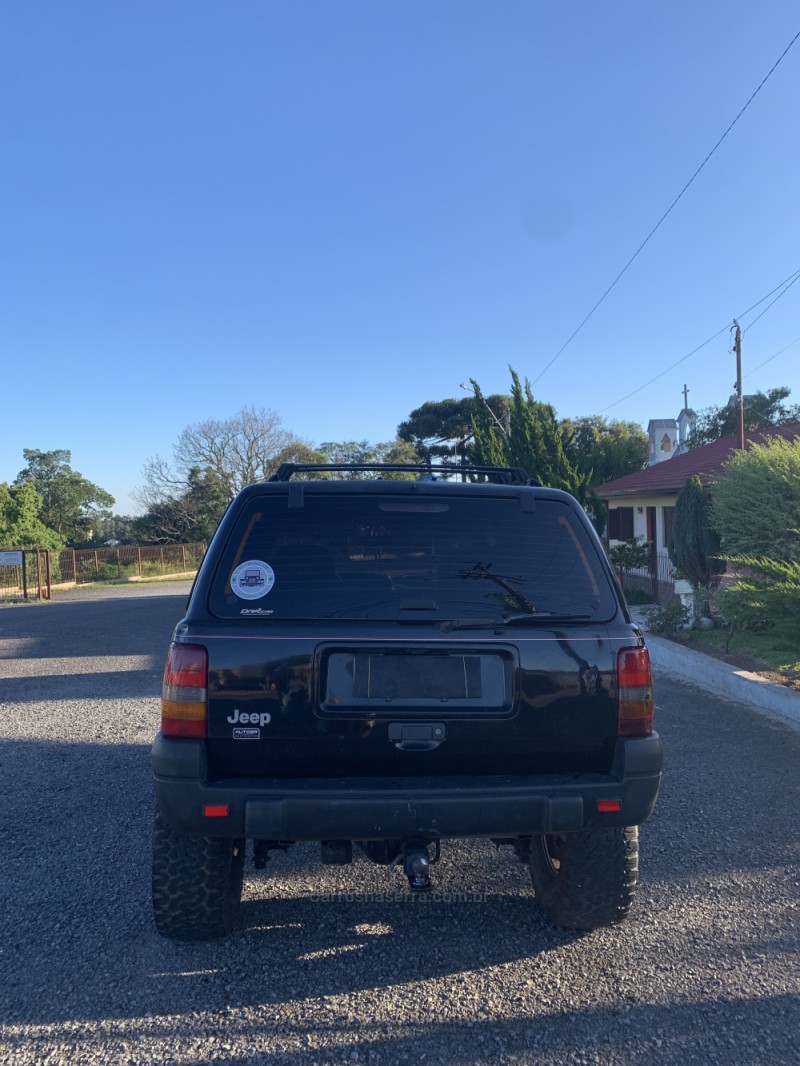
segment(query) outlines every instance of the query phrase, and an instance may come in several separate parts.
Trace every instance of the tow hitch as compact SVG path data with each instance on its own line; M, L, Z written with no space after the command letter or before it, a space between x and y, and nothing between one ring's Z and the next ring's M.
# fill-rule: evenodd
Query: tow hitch
M407 876L412 894L420 894L429 892L433 889L430 877L430 866L439 861L440 855L440 845L438 839L434 844L434 854L431 858L427 845L417 845L409 846L395 861L392 866L398 865L402 858L404 872Z

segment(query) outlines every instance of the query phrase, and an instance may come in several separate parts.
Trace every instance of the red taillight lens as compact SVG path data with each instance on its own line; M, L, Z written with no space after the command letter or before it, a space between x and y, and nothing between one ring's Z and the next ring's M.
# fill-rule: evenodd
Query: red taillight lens
M188 644L172 644L169 651L163 679L161 732L164 736L179 737L205 737L207 722L207 687L208 659L205 647Z
M617 732L619 736L647 736L653 732L654 705L652 686L652 675L649 654L645 647L622 648L618 654L618 725Z

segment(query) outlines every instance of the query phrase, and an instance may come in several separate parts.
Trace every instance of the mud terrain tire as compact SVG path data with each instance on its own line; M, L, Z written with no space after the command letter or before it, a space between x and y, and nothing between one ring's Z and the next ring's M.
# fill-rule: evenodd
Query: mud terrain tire
M172 832L157 813L154 826L152 862L152 896L154 916L157 929L162 936L178 940L205 940L223 936L231 932L237 919L242 890L245 844L243 840L183 836Z
M632 903L638 876L638 826L588 830L562 835L539 835L531 839L529 863L535 894L542 909L555 924L570 929L592 929L617 923L625 918Z

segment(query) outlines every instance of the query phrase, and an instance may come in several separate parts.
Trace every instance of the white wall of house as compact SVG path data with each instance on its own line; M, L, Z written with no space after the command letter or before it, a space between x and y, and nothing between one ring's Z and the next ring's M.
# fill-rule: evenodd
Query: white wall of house
M663 507L675 507L676 495L641 496L609 500L609 511L619 507L633 507L633 521L634 537L647 539L647 507L656 507L656 546L659 551L666 551L668 546L664 540L664 522ZM617 542L611 541L611 545Z

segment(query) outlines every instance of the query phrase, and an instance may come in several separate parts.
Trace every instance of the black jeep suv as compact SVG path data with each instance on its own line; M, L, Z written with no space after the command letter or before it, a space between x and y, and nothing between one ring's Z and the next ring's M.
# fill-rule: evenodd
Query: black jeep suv
M164 677L161 726L152 751L157 807L153 852L153 900L157 929L167 937L203 940L232 930L241 896L246 842L251 839L256 868L263 867L271 850L302 841L320 842L322 863L351 862L354 843L371 861L404 870L411 893L426 892L442 840L471 836L510 845L529 866L538 902L555 923L571 928L593 928L622 920L631 905L638 869L638 825L651 815L660 782L662 748L654 727L649 657L593 528L575 498L540 486L519 469L287 465L269 481L245 488L229 507L210 545L169 651Z

